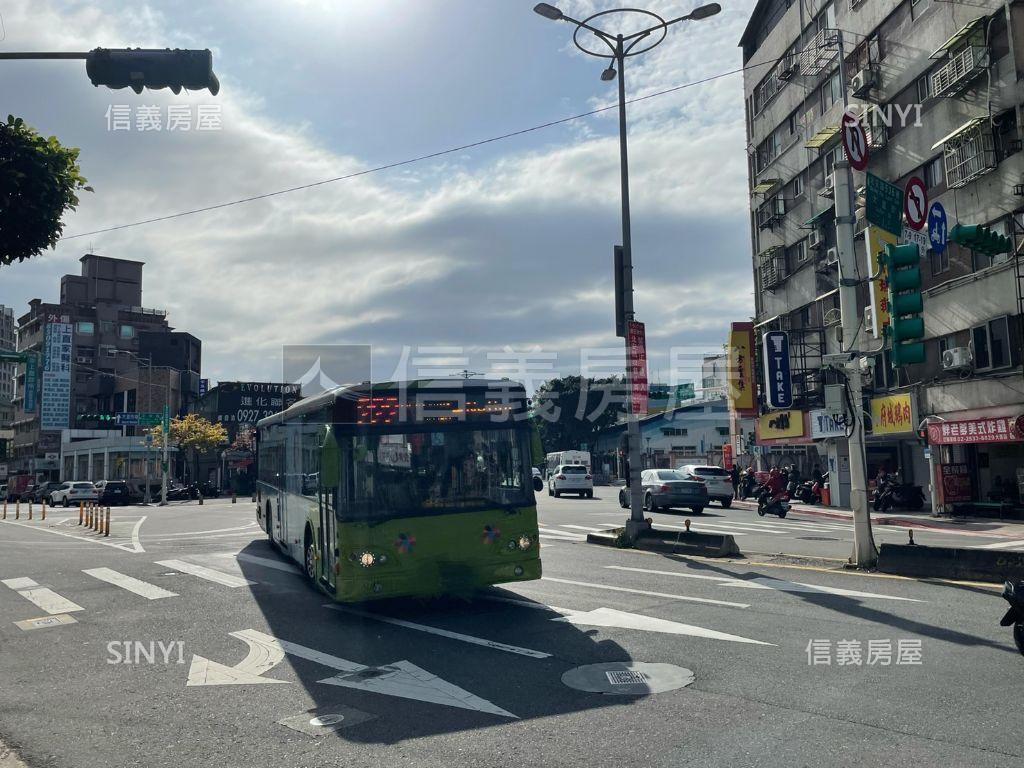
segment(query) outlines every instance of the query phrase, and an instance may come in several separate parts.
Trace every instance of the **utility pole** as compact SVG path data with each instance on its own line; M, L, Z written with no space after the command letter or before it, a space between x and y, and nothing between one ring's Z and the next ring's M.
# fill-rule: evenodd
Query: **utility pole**
M854 542L851 563L859 567L872 567L877 563L878 552L873 539L867 494L862 387L859 363L859 350L855 347L861 322L859 315L857 298L858 274L854 234L855 221L853 172L847 160L843 158L834 164L835 219L839 260L839 287L843 351L847 357L844 371L849 399L847 421L850 433L848 441L851 484L851 502L854 524ZM842 32L836 29L840 78L845 116L849 106L846 85Z

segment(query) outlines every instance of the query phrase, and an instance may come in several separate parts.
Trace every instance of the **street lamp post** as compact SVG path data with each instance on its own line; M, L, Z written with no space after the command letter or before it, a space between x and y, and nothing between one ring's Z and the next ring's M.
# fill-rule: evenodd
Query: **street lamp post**
M630 211L629 194L625 78L624 73L626 59L651 50L665 39L668 27L682 21L695 21L707 18L721 12L719 3L710 3L695 9L685 16L667 20L650 11L630 8L606 10L592 15L581 21L568 17L558 7L540 2L533 10L545 18L555 21L565 21L576 26L572 39L578 49L589 55L610 60L608 67L602 71L601 78L605 82L618 78L618 103L620 156L622 251L622 297L623 321L634 321ZM632 371L627 363L626 376L629 405L627 427L628 444L630 503L631 513L626 525L626 537L634 541L644 526L642 489L640 481L641 449L641 435L639 425L639 413L634 412L632 395ZM640 14L657 20L652 26L627 35L609 33L595 26L594 21L605 16L624 13ZM608 50L591 51L581 42L580 33L587 30L605 45ZM627 338L627 361L629 358L629 343Z

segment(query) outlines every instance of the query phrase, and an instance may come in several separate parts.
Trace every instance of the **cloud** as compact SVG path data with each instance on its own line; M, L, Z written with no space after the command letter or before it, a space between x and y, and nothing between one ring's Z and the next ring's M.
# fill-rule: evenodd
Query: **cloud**
M77 259L85 250L145 261L144 304L169 309L172 326L196 334L204 343L204 374L216 379L278 379L282 345L302 343L372 344L378 371L393 366L405 347L444 345L465 348L473 370L484 370L488 351L539 346L557 353L557 370L579 368L581 346L621 347L612 327L611 246L621 240L617 139L604 119L503 144L501 153L481 162L473 154L357 178L205 213L63 242L41 260L0 272L0 302L22 308L32 296L55 301L60 274L77 271ZM219 68L222 95L112 92L92 88L79 68L23 64L0 72L0 87L11 96L9 110L81 149L82 169L96 190L67 221L67 235L158 216L365 170L371 163L336 148L337 137L318 125L296 124L274 112L274 96L245 78L246 72ZM637 104L629 138L637 313L647 324L653 365L665 369L672 346L719 349L729 321L747 318L752 310L741 86L738 78ZM167 17L150 7L134 15L47 0L5 9L10 48L86 50L97 40L204 46L201 33L170 29ZM738 64L736 23L709 22L711 56L685 46L654 52L631 68L628 83L638 93ZM104 116L108 104L220 104L223 130L182 133L111 132Z

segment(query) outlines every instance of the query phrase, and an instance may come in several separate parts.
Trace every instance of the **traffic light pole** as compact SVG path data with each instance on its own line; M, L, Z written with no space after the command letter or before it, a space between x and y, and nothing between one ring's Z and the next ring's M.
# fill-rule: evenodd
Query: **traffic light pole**
M851 489L850 493L854 524L854 544L850 562L859 567L872 567L877 563L878 552L873 539L867 493L862 386L859 361L860 354L856 346L862 321L859 315L857 297L859 283L854 233L855 222L853 173L848 161L842 158L834 163L834 190L837 245L839 260L839 288L843 351L848 355L844 365L847 392L849 398L847 420ZM841 30L836 30L838 53L839 72L845 115L849 105L846 87L843 38Z

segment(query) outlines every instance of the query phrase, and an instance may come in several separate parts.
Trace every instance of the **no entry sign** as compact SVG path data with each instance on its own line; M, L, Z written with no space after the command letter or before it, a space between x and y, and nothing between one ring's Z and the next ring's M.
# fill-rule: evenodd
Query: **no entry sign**
M854 114L846 112L843 116L841 127L843 145L846 157L851 166L858 171L863 171L867 166L869 154L866 133L858 118Z
M927 191L924 181L915 175L909 179L906 185L904 196L904 212L909 228L916 230L922 230L927 220L928 206Z

